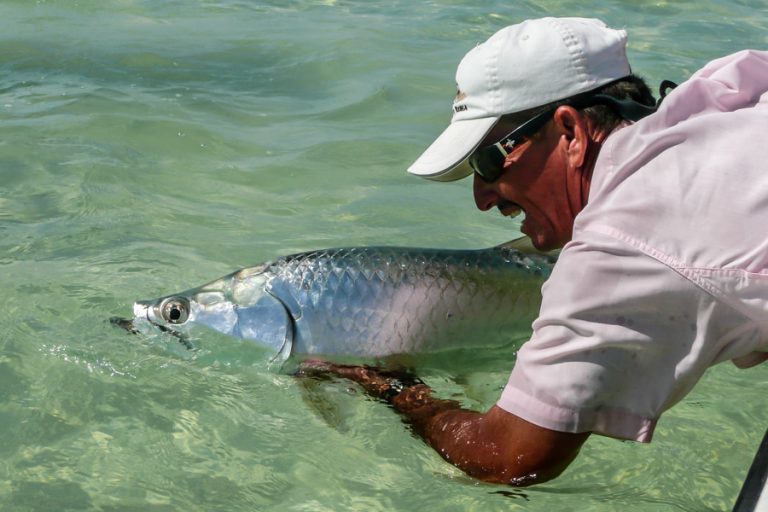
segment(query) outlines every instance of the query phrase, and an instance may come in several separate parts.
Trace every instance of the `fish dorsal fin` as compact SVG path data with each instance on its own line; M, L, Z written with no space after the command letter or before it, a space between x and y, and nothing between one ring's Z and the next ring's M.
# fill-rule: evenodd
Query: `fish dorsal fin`
M531 240L528 236L523 236L498 245L495 248L510 249L525 253L536 253L538 252L533 245Z
M541 254L556 257L560 251L559 249L551 251L541 251L535 248L531 240L528 236L523 236L495 246L496 248L509 249L518 251L525 254Z

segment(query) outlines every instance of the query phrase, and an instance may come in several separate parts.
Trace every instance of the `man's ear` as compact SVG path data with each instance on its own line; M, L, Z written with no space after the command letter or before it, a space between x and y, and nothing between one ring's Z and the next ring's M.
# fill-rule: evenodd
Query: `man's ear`
M564 105L557 109L553 117L555 125L559 131L561 138L561 142L565 144L565 148L569 165L573 168L580 168L585 164L587 151L589 145L587 120L579 111L568 105Z

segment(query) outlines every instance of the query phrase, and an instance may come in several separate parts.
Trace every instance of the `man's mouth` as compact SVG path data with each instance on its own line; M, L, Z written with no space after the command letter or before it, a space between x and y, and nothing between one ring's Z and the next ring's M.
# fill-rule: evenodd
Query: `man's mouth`
M499 203L497 207L502 215L511 219L516 217L523 213L523 209L517 204L512 202L502 202L504 203Z

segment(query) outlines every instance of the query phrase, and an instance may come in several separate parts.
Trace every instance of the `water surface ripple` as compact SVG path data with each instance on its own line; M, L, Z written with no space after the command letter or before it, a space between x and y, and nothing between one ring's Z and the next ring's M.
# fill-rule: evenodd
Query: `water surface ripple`
M202 0L195 2L148 0L5 0L0 9L0 286L5 295L0 317L0 510L150 511L421 510L729 510L768 421L766 367L741 372L726 363L710 371L695 392L663 418L650 447L594 437L576 463L557 481L521 492L469 480L413 437L391 411L343 383L324 382L306 387L268 366L260 350L212 335L192 354L171 338L140 339L113 328L107 321L111 315L128 315L132 301L198 285L229 272L285 253L334 246L387 244L461 248L491 246L518 236L517 222L475 211L468 183L430 184L405 176L405 169L449 120L455 65L465 52L500 27L536 15L598 16L630 32L629 52L636 71L655 84L664 78L680 81L711 59L744 47L768 48L766 3L755 0L716 0L643 3L617 0L590 6L571 0L522 2L307 0L286 1ZM502 352L424 357L417 369L438 392L478 409L492 405L506 379L515 355Z

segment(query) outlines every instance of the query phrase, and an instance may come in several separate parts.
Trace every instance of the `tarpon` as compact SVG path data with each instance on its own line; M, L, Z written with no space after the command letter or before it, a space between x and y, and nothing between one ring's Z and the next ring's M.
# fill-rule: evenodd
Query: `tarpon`
M203 286L154 300L135 302L133 320L113 319L114 323L135 331L156 328L172 333L187 343L195 326L204 326L228 335L258 343L268 348L279 361L294 355L337 355L371 357L430 352L456 348L501 346L518 340L527 333L539 309L541 285L551 271L553 257L525 253L505 247L476 250L453 250L389 247L354 247L312 251L282 257L257 266L242 269Z

